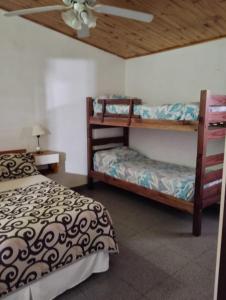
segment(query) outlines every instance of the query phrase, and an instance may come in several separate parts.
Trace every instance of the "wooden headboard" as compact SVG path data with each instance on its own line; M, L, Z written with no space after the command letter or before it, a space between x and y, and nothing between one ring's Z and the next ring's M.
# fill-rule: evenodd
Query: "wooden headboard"
M4 154L15 153L26 153L26 149L14 149L12 150L0 151L0 154Z

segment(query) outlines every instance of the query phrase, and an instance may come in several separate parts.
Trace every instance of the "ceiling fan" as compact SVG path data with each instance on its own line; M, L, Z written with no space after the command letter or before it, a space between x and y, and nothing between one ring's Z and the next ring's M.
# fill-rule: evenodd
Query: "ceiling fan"
M65 23L66 24L76 30L78 38L82 38L89 37L90 33L90 28L94 28L96 25L96 18L93 13L94 12L106 14L123 17L143 22L151 22L154 17L152 14L126 9L121 8L107 5L96 4L96 0L62 0L65 5L56 5L40 7L18 10L5 13L5 16L20 16L30 14L42 13L46 12L55 11L62 11L61 16Z

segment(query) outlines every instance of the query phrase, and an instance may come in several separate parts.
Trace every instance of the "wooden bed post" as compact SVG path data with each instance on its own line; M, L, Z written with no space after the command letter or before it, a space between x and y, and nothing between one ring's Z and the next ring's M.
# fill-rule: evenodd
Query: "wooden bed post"
M87 140L87 168L88 168L87 172L88 180L87 179L88 188L93 188L93 179L90 174L92 169L93 169L93 126L94 125L90 124L89 119L93 114L93 99L90 97L88 97L87 100Z
M196 172L195 191L194 200L193 223L193 235L197 236L201 235L202 211L203 207L203 189L204 185L205 167L206 159L208 128L208 108L209 110L208 100L210 92L206 90L201 90L200 108L199 121L198 134L197 153Z
M129 127L125 127L124 126L123 131L124 143L123 141L124 146L127 146L128 148L129 144Z

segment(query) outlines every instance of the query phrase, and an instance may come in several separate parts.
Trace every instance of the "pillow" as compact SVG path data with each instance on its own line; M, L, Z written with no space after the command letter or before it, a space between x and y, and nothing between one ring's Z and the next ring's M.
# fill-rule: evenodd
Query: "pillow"
M0 181L4 181L8 180L21 178L40 174L35 165L33 155L30 153L17 153L15 154L1 154L0 157Z
M110 150L101 150L96 152L94 156L94 170L96 167L96 171L99 166L107 166L111 167L113 164L122 162L123 161L135 160L144 159L144 156L135 150L129 148L125 146L121 147L117 147Z
M102 111L102 105L99 103L98 102L99 99L119 99L117 100L129 99L129 97L127 96L112 94L114 95L108 95L96 97L93 102L94 114L101 113ZM129 113L129 109L128 105L121 105L118 113L124 114L128 114ZM107 108L107 112L112 113L117 113L117 111L116 111L118 107L115 105L107 105L106 110Z
M116 163L114 162L119 162L131 160L134 160L140 157L141 155L139 152L128 147L124 146L120 147L117 147L110 150L105 150L106 155L108 156L111 161L111 162Z

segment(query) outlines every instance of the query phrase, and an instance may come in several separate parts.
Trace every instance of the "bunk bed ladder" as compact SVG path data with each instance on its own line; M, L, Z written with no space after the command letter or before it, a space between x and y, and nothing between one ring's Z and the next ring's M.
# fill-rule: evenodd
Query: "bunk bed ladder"
M109 149L113 148L112 144L116 144L118 145L120 144L125 146L129 146L129 127L125 127L121 130L123 130L123 134L121 136L102 138L95 138L92 130L103 129L109 128L108 129L118 128L118 126L108 126L100 124L99 125L91 124L90 124L89 120L93 115L94 111L93 110L93 100L90 96L87 99L87 159L88 187L91 188L93 187L93 180L92 173L94 168L93 161L93 157L96 150L95 147L101 146L101 149ZM103 120L106 108L106 103L104 100L104 112L102 118Z
M226 112L210 112L210 106L226 106L226 96L211 95L210 91L206 90L201 91L200 112L198 134L197 156L196 171L195 193L194 198L193 221L193 234L198 237L201 233L202 209L210 205L216 203L220 200L221 182L223 172L222 167L211 171L207 171L207 168L220 165L224 162L224 153L207 156L207 149L208 141L221 139L225 138L225 130ZM214 185L207 187L206 185L214 182Z
M93 135L93 131L94 125L90 124L89 123L89 119L93 114L93 102L91 97L87 98L87 103L86 108L87 106L87 168L88 174L87 172L88 178L87 183L89 188L93 188L93 179L90 175L90 172L93 168L93 160L92 155L93 157L93 150L92 152L93 147L92 145Z
M198 236L201 234L202 213L203 205L202 207L203 190L204 184L203 179L205 172L205 163L207 147L207 139L208 123L206 119L208 112L208 107L207 103L208 95L208 91L201 91L200 110L199 117L198 138L197 151L196 174L195 191L194 200L193 223L193 235Z

